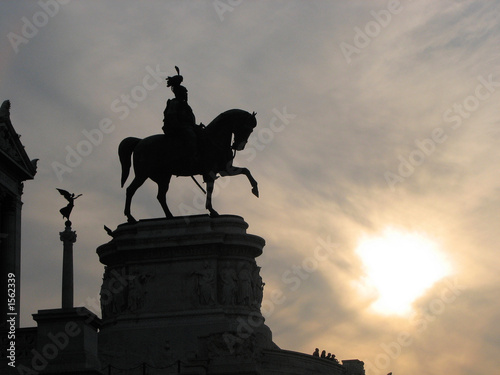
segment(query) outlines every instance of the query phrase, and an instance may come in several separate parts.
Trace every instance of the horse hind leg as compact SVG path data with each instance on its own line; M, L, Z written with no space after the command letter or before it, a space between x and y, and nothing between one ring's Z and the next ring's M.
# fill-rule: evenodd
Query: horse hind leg
M157 198L167 218L172 218L173 216L168 207L166 200L166 194L168 190L171 177L172 176L167 176L166 178L161 180L157 182L158 186L158 191Z
M135 177L131 184L127 187L126 192L126 200L124 213L129 223L135 223L136 219L131 215L131 204L132 198L135 193L140 186L145 182L147 178L143 177L135 176Z
M214 218L219 216L218 212L213 209L212 202L212 196L214 188L214 180L211 176L205 175L204 174L204 178L206 185L207 189L206 190L207 194L206 195L206 203L205 207L209 212L210 217Z

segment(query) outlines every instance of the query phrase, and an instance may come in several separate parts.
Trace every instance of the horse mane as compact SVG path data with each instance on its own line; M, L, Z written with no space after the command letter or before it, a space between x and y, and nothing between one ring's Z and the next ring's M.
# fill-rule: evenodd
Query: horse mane
M253 115L248 112L240 109L230 109L220 114L214 119L206 126L205 131L209 134L215 130L216 130L218 124L219 124L224 121L228 118L235 117L240 117L251 116Z

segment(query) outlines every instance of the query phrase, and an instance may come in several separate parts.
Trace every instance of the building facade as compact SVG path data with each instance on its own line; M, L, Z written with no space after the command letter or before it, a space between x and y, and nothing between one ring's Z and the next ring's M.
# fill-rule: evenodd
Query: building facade
M23 186L24 181L33 179L36 173L36 160L30 161L20 140L20 136L15 131L10 118L10 102L5 100L0 108L0 276L0 295L2 318L0 322L0 329L8 328L7 320L17 316L11 314L19 313L21 267L21 217ZM18 319L15 319L15 327L18 327Z

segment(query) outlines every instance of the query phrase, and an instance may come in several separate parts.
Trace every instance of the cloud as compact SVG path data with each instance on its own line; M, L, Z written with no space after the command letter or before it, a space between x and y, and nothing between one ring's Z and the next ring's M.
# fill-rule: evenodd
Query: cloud
M286 300L266 319L279 346L311 353L317 346L345 358L359 358L373 364L385 354L390 358L388 371L438 373L450 370L459 375L496 371L498 345L496 287L498 283L496 254L498 198L498 97L499 67L497 2L400 2L400 10L347 62L340 43L355 44L355 35L389 8L386 1L328 3L320 1L243 2L221 17L211 2L116 2L84 3L76 0L62 7L16 54L6 37L10 31L22 33L22 16L31 19L40 6L35 3L2 3L0 12L1 96L12 101L11 117L30 158L41 158L36 180L24 183L22 325L33 326L30 313L58 306L62 250L58 235L64 224L57 211L65 204L54 188L58 187L84 194L76 203L73 222L78 238L75 248L75 300L83 303L98 293L103 270L94 250L109 239L102 226L113 228L123 222L124 190L119 187L118 143L127 136L143 137L161 132L163 108L172 94L161 82L128 108L128 113L116 110L152 69L172 76L175 64L181 69L197 121L207 124L225 109L238 108L257 112L258 125L246 153L239 153L235 162L250 169L259 183L260 199L255 198L245 177L222 178L213 204L219 212L241 215L250 225L249 232L266 238L267 244L259 261L266 284L266 296L273 290L282 290ZM381 232L388 226L425 233L439 241L466 290L421 333L407 318L376 316L369 309L372 296L360 296L351 285L362 275L361 262L354 252L361 235ZM111 119L113 129L59 181L52 163L66 164L68 147L74 150L103 119ZM294 274L282 275L313 255L319 240L327 238L339 245L334 255L292 291ZM173 179L167 198L172 211L179 216L182 203L203 214L202 197L190 179ZM138 218L161 217L154 184L148 182L137 192L131 209ZM393 358L383 349L408 330L415 340ZM414 304L421 313L440 292L440 283ZM488 98L474 101L480 76L487 80L492 80ZM279 130L271 124L283 124L276 112L293 114ZM384 175L389 171L400 178L392 188Z

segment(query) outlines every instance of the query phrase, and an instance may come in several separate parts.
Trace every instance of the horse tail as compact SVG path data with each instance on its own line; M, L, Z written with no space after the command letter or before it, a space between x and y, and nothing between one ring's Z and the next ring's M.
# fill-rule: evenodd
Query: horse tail
M133 137L128 137L121 141L119 145L118 152L120 161L122 168L121 183L121 187L123 187L129 175L131 166L131 157L134 150L136 146L141 139Z

